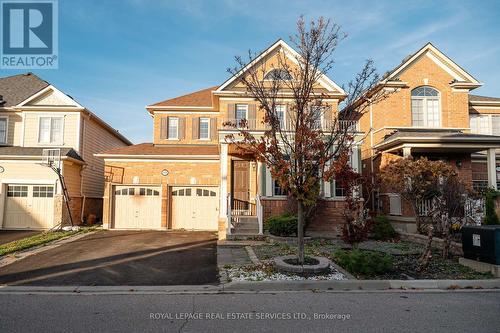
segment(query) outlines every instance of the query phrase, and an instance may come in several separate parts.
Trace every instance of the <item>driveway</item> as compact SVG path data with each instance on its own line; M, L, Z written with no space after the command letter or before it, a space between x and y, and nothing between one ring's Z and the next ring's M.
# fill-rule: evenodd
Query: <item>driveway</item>
M27 230L0 230L0 245L8 243L17 240L32 236L41 233L41 231Z
M26 258L0 269L0 284L19 285L118 285L179 285L218 284L216 253L216 235L211 232L156 231L101 231Z

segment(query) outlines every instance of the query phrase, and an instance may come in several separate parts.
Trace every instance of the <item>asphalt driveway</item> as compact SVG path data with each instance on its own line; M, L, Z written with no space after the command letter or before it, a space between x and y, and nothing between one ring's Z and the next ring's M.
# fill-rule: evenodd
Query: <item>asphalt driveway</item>
M41 231L27 230L0 230L0 245L8 243L17 240L36 235L41 233Z
M218 283L216 251L216 238L213 232L158 231L101 231L26 258L4 267L0 268L0 284L17 285L69 285L73 286L84 285L182 285L213 284Z

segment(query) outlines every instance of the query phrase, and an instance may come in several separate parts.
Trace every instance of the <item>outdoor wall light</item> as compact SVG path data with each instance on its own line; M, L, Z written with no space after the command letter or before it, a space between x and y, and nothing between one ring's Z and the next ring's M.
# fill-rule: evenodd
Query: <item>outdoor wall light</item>
M462 166L462 161L461 160L457 160L456 162L456 166L459 168L463 167Z

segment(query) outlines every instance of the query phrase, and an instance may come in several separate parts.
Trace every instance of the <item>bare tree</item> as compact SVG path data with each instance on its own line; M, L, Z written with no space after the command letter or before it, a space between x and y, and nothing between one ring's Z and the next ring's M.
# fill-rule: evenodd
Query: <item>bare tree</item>
M366 96L372 104L384 95L383 89L373 89L379 80L372 61L368 60L361 71L346 87L347 97L342 112L333 114L331 104L324 100L333 97L331 93L320 87L318 83L325 79L323 75L333 69L334 62L332 56L340 41L346 37L337 24L321 17L307 25L302 17L297 21L297 32L289 38L294 50L280 49L273 61L249 51L247 60L236 56L236 67L227 70L232 74L240 76L239 81L245 87L246 95L256 100L259 108L264 114L263 123L265 130L263 135L255 135L249 128L247 120L225 124L238 129L237 134L228 135L226 140L244 150L253 154L269 168L272 176L279 184L297 203L298 225L298 260L301 265L304 261L304 243L305 207L315 204L320 194L320 180L330 181L334 179L339 163L347 163L354 139L352 122L358 119L369 104L360 97ZM274 69L272 78L264 79L265 74ZM286 117L279 106L286 104ZM255 61L255 65L249 67L248 64Z

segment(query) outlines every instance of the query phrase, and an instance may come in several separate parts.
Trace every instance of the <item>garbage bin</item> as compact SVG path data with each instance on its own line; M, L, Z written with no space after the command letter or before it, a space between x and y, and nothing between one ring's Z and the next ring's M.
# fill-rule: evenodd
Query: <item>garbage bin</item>
M465 226L461 228L462 236L462 244L464 256L465 258L498 265L500 265L500 225L496 226Z

